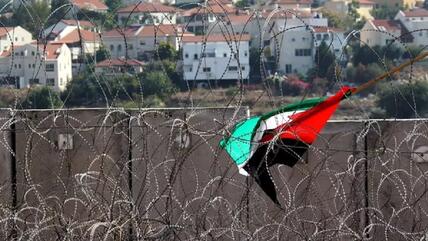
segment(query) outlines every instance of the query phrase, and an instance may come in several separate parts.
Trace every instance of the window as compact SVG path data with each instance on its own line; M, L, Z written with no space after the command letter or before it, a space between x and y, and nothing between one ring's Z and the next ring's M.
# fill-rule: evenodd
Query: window
M295 42L295 38L292 38L291 41L294 42Z
M28 64L28 68L31 68L31 64Z
M285 66L285 70L286 74L292 73L292 65L290 64L286 64Z
M223 57L226 58L227 57L227 53L223 53Z
M229 71L233 72L238 71L238 67L236 66L229 66L228 68L228 72Z
M54 70L54 64L46 64L46 71L49 72L53 72Z
M24 51L21 51L20 54L22 56L24 56Z
M241 66L241 70L244 71L245 71L245 66Z
M140 41L140 45L146 45L145 41Z
M209 67L204 67L203 70L203 72L211 72L211 68Z
M266 46L270 45L270 40L265 40L264 42L264 46Z
M14 68L16 69L17 68L17 64L14 64Z
M21 65L20 63L18 66L18 67L20 70L22 66Z
M194 59L198 59L198 54L194 54Z
M31 53L32 56L35 56L35 52L33 50Z
M323 35L323 40L328 40L329 38L329 33L328 35L327 33Z
M246 57L248 56L248 52L246 50L244 53L245 58Z
M30 85L39 84L39 79L35 78L31 79L29 79L29 81Z
M133 50L133 45L131 44L128 45L129 49L129 50Z
M321 41L322 37L321 34L317 34L316 37L317 40L320 41Z
M110 45L110 50L113 51L114 51L114 45Z
M15 37L15 41L18 41L18 37Z
M58 84L62 86L63 84L63 78L60 78L60 83Z
M120 43L117 47L117 51L119 52L122 51L122 46Z
M32 64L32 68L35 68L35 64Z
M48 78L46 81L46 85L49 86L55 86L55 79L51 78Z
M188 53L185 53L185 58L188 58L189 57Z
M311 56L312 52L311 49L295 49L295 56Z

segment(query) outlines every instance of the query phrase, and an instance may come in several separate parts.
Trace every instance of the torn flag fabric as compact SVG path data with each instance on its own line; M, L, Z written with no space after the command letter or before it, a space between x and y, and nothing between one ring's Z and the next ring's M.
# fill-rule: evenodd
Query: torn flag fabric
M252 117L236 124L230 135L220 142L220 146L225 149L228 154L238 167L241 174L252 176L265 193L277 204L279 204L274 184L269 174L268 167L277 164L283 164L292 167L299 161L306 152L308 148L316 139L319 133L336 110L341 100L352 94L354 89L349 87L344 87L334 95L327 98L320 98L304 100L281 108L263 115Z

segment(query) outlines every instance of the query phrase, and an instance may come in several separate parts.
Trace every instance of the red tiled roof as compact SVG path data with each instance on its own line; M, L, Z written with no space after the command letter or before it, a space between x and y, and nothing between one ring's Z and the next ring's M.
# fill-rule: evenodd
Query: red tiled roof
M129 26L125 28L119 28L108 31L103 33L102 36L105 37L128 37L135 36L142 26L138 25L136 26Z
M98 33L82 29L76 29L74 30L57 41L54 42L57 43L74 43L82 41L89 42L98 42L100 41L100 37Z
M237 35L226 36L221 34L210 34L212 35L187 36L183 36L182 41L185 42L226 42L232 41L230 42L241 41L249 41L251 38L249 34Z
M70 0L70 3L77 7L81 9L96 10L104 11L108 10L108 7L100 0Z
M273 3L282 4L311 4L314 2L311 0L278 0Z
M281 11L277 12L272 16L275 18L284 18L289 19L294 17L305 18L311 18L313 17L311 13L306 11L290 10L286 10L288 11ZM271 11L264 11L261 13L262 17L266 18L273 12Z
M182 34L182 28L180 25L168 24L162 24L158 25L144 25L142 29L139 33L138 35L143 37L154 36L177 36Z
M346 32L342 29L338 28L329 27L315 26L317 27L313 27L315 33L325 33L330 32L337 33Z
M416 9L414 9L406 11L403 12L406 18L407 17L428 17L428 10L420 8Z
M0 30L0 36L2 37L9 34L10 35L12 34L14 27L1 27Z
M76 20L72 19L68 20L69 19L64 19L60 21L64 23L67 25L74 26L78 26L78 23L80 26L87 27L95 27L95 26L92 22L85 20Z
M140 3L136 4L133 4L118 10L117 13L162 13L166 13L164 12L171 13L178 12L179 10L173 7L157 3Z
M228 15L224 18L224 21L228 21L228 20L233 24L241 24L246 23L250 21L251 21L252 16L250 15Z
M49 60L53 59L57 59L59 55L59 51L58 51L63 45L64 44L51 43L45 44L34 42L31 44L36 47L37 50L38 48L38 52L46 54L46 59Z
M377 20L372 20L372 24L377 28L379 29L379 27L384 27L386 31L393 31L400 30L400 26L399 21L391 20L379 19L375 19Z
M127 66L125 65L134 66L143 66L144 64L144 63L135 59L116 58L114 59L107 59L96 64L96 67L101 67L120 66Z
M233 7L226 5L220 5L216 3L209 3L205 6L201 6L193 8L190 9L183 12L181 16L191 16L201 14L205 14L209 13L214 14L233 14L240 10Z
M359 2L358 0L359 4L364 5L376 5L376 3L372 1L368 0L359 0Z

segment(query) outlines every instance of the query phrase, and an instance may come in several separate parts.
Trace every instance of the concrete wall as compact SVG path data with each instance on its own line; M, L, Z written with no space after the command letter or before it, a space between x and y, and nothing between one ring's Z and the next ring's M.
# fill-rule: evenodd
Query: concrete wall
M239 175L236 167L223 150L219 149L218 142L222 137L223 124L247 117L247 109L194 108L190 109L150 109L140 110L104 109L85 109L50 111L18 111L15 116L16 146L17 209L16 235L24 240L33 235L41 239L48 240L67 237L71 240L123 240L130 236L134 240L153 239L164 240L193 238L198 239L236 240L277 238L281 240L311 239L318 240L330 239L355 240L371 237L375 240L394 239L422 239L427 228L427 180L428 158L421 155L428 152L428 120L386 121L330 121L303 160L294 167L274 166L270 170L277 189L281 208L274 205L251 178ZM0 200L3 206L11 205L11 154L4 144L10 142L12 132L5 122L10 120L10 112L3 109L0 113L2 140L0 147L2 192ZM74 148L62 149L57 137L61 134L70 134ZM13 230L10 225L0 226L3 240ZM3 207L0 211L0 220L11 215Z

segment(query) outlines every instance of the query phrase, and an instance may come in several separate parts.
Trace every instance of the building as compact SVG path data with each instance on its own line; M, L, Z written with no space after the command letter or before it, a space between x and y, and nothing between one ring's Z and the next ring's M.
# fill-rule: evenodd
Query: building
M70 4L72 4L77 11L82 10L92 11L95 12L104 13L108 11L108 8L106 4L101 0L70 0Z
M187 36L182 38L183 77L185 81L213 81L219 84L226 82L231 83L235 83L239 80L248 80L250 68L249 61L249 45L250 37L248 34L227 36L219 34L213 34L205 36Z
M163 24L157 25L134 25L121 29L117 29L103 33L103 38L104 44L111 54L112 58L126 57L133 59L143 59L153 55L157 47L160 42L166 42L172 45L178 50L182 36L187 36L192 34L184 32L181 25Z
M73 74L76 74L85 69L85 57L89 55L91 56L95 56L96 51L100 49L101 43L100 33L89 31L90 30L80 29L75 26L68 26L60 32L52 43L59 44L66 44L71 51L72 62L72 66Z
M208 31L211 25L226 23L228 20L228 16L233 15L239 14L239 10L232 6L226 5L221 5L217 2L213 1L208 1L205 3L203 3L199 6L182 12L178 22L182 23L185 26L187 31L194 33L198 35L202 35L209 32Z
M44 37L48 39L48 40L52 40L56 38L66 27L78 27L82 29L96 32L100 32L99 31L95 24L91 22L86 20L70 19L62 19L62 20L50 26L43 31Z
M419 8L405 11L400 10L397 14L394 19L399 21L401 26L401 36L402 34L401 40L405 43L413 45L420 46L424 47L428 45L428 10Z
M390 44L395 41L396 45L400 43L401 30L401 26L399 21L395 20L377 19L379 20L368 20L365 24L361 30L360 34L361 44L370 46L371 47L378 45L379 46L385 46Z
M95 73L108 77L114 77L116 76L125 74L132 75L138 74L143 72L143 69L144 63L135 59L116 58L114 59L107 59L97 63L95 67Z
M54 90L61 91L65 89L67 84L72 78L72 71L71 52L66 44L51 44L43 45L35 43L29 43L9 50L2 53L0 57L0 75L3 81L18 88L27 88L36 85L44 85L52 87Z
M314 48L318 48L322 42L325 42L330 49L335 55L338 60L347 60L347 56L343 54L343 49L346 45L345 34L345 30L337 28L325 27L313 27L314 35L313 42L314 40Z
M14 47L26 44L32 42L32 34L23 28L19 26L15 27L4 27L0 28L0 53L4 51L8 51L11 47L13 45Z
M280 9L292 10L305 11L310 12L312 8L311 6L313 2L312 0L275 0L270 3L269 4L271 9L282 8Z
M424 47L428 45L428 22L428 10L416 8L411 10L403 11L399 11L393 20L380 19L368 21L367 22L362 29L360 36L362 43L371 46L379 45L380 46L385 46L393 42L397 43L399 47L403 47L411 45Z
M154 25L163 24L176 24L176 17L180 10L174 7L161 4L157 3L148 3L140 2L140 3L129 5L120 9L117 11L118 21L120 24L125 25L123 24L130 25L131 23L146 24L156 24Z

